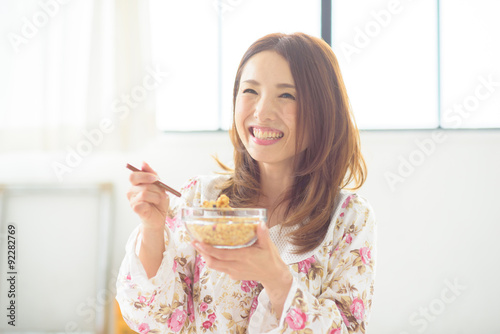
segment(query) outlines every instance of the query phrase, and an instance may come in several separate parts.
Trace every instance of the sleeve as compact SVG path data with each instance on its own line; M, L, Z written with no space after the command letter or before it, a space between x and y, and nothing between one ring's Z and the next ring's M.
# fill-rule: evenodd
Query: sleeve
M138 256L141 238L138 226L132 233L126 245L126 253L119 271L117 281L117 299L125 322L134 330L141 333L170 333L188 329L194 321L194 312L192 292L192 283L196 257L195 250L191 247L189 237L180 220L180 213L176 210L185 201L190 201L198 191L196 180L190 180L188 184L180 190L183 195L182 200L172 205L171 216L167 219L164 230L165 248L162 262L156 275L149 279Z
M312 257L298 264L299 270L294 270L292 264L291 271L294 277L292 285L284 305L282 317L278 320L275 316L270 316L272 309L269 297L264 289L258 297L258 305L252 316L249 326L249 333L307 333L356 334L365 333L371 309L374 287L375 265L375 246L376 238L375 219L370 205L363 199L356 195L349 195L343 205L336 226L345 226L344 233L336 231L341 238L340 242L336 243L332 241L327 255L328 261L324 268ZM311 289L315 275L320 273L326 268L325 276L318 289Z

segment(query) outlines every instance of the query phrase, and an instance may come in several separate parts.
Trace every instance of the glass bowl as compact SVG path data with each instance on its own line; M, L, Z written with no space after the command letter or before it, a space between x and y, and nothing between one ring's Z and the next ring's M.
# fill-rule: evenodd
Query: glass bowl
M258 223L267 221L267 213L266 209L260 208L238 208L234 209L216 208L183 208L181 217L184 224L191 237L195 240L209 244L216 248L233 249L247 247L253 244L257 238L256 234Z

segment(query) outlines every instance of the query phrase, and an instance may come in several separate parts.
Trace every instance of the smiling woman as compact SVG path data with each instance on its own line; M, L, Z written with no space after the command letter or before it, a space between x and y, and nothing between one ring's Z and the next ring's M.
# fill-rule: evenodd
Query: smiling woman
M170 198L154 184L158 178L155 171L146 163L129 177L132 185L127 195L132 208L143 222L131 235L117 282L117 296L124 318L133 329L142 333L187 332L223 333L295 333L299 330L309 333L365 333L372 305L375 265L375 223L373 211L367 201L358 195L344 189L352 180L356 189L364 183L366 168L360 152L359 135L350 111L348 99L336 59L330 47L322 40L302 33L268 35L253 43L244 55L237 71L233 93L234 122L230 133L234 148L235 169L231 170L222 164L228 175L202 176L193 179L181 190L182 199ZM265 208L270 214L257 227L257 241L247 247L235 249L220 249L204 242L192 240L181 222L180 211L183 206L196 207L205 201L215 200L221 194L229 196L231 208Z

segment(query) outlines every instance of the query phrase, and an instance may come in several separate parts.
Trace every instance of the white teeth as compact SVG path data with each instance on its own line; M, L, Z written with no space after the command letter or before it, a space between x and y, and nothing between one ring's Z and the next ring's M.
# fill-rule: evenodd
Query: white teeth
M283 133L270 131L263 131L259 129L255 128L253 128L253 134L256 138L260 139L267 140L275 139L283 137Z

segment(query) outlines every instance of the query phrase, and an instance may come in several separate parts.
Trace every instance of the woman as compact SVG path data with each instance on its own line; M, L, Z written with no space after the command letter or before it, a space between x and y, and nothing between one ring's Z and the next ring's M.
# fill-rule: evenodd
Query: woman
M128 196L131 206L143 222L130 237L118 281L118 300L127 323L139 333L365 333L373 296L375 224L372 210L366 199L342 189L353 180L355 190L365 181L366 169L360 150L359 135L352 117L346 92L336 59L330 47L320 39L300 33L290 35L272 34L257 40L246 52L239 66L235 80L233 100L234 114L231 136L234 147L235 170L227 174L191 179L182 190L182 201L170 202L164 191L152 184L158 178L149 165L143 163L142 172L131 173ZM257 229L258 241L250 247L233 250L216 249L206 244L192 242L179 220L179 205L199 206L204 200L214 200L222 193L228 195L233 207L262 207L269 210L268 225L262 224Z

